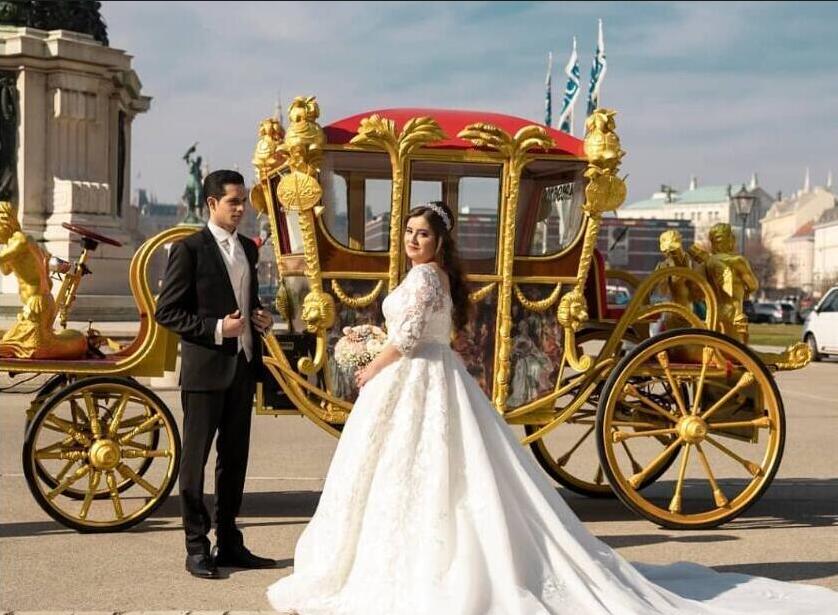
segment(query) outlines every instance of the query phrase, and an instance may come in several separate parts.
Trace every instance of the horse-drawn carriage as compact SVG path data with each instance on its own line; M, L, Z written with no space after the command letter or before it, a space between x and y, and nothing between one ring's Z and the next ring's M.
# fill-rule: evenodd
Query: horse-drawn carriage
M251 191L252 205L269 220L278 281L275 305L291 332L265 336L265 365L274 379L257 390L256 413L298 412L337 437L357 395L353 379L335 363L332 350L345 325L382 324L381 301L407 272L401 232L408 208L424 201L443 200L456 215L455 229L475 311L468 327L451 341L495 406L550 476L571 489L593 496L615 495L633 510L656 523L673 528L711 527L732 519L760 497L775 475L782 455L785 426L782 401L772 375L774 370L804 367L810 357L803 346L777 356L761 356L749 349L740 300L748 288L745 262L733 252L729 227L717 229L712 251L684 250L676 237L667 242L665 266L643 280L607 269L596 245L601 217L623 203L626 187L617 173L622 154L612 112L598 109L588 120L585 141L518 118L488 113L397 108L354 116L320 128L316 100L298 97L290 107L287 131L274 119L262 122L254 159L260 180ZM0 359L0 370L58 373L31 403L24 455L25 474L36 499L55 519L81 530L117 530L141 521L167 496L177 471L178 435L172 415L153 393L132 379L173 367L176 340L152 321L154 300L144 274L152 252L192 229L173 229L149 240L133 259L130 276L141 315L141 333L130 347L101 359L70 361ZM627 306L608 306L605 289L608 277L634 287ZM650 337L650 323L662 320L666 332ZM702 318L692 307L703 303Z

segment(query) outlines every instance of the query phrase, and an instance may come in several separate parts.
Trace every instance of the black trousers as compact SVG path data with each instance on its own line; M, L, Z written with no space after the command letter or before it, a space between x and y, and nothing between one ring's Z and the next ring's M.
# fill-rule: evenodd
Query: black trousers
M207 536L211 526L210 515L204 503L204 472L213 438L217 435L216 449L217 455L215 474L215 514L217 543L222 548L236 547L244 543L241 533L236 527L236 521L241 505L248 459L253 397L255 389L255 378L243 352L239 352L236 373L230 388L221 391L181 392L184 415L182 457L179 476L182 516L186 537L187 554L209 554L210 542Z

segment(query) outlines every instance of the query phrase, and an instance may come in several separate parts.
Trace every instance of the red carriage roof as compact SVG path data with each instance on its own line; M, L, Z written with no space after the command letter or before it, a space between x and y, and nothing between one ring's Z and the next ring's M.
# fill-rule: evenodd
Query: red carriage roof
M523 127L538 123L522 118L489 112L458 110L414 108L389 109L373 110L338 120L323 128L329 144L346 144L356 135L361 120L374 114L396 121L396 131L400 131L405 123L412 118L426 116L434 117L448 138L427 147L441 149L470 149L474 147L471 143L455 136L468 125L479 122L491 124L513 135ZM583 141L555 129L544 127L553 139L555 144L547 153L569 155L583 157Z

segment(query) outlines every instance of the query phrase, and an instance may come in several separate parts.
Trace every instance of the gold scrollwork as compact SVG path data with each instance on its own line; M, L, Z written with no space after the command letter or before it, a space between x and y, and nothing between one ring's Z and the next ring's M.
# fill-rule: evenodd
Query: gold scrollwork
M535 312L544 312L551 308L557 301L561 292L562 283L558 283L549 296L540 300L531 300L526 297L518 284L513 285L515 295L521 305L526 309Z
M584 288L590 269L603 213L617 209L623 202L626 196L625 179L617 177L617 170L625 152L621 149L614 119L616 112L608 109L597 109L586 119L586 134L584 142L584 150L589 162L584 174L588 181L585 190L586 200L582 207L586 217L586 227L574 291L563 298L565 316L565 352L570 366L579 371L587 371L594 364L591 357L576 355L575 331L581 327L580 317L584 314L584 321L588 318L587 306L584 295ZM561 304L559 310L561 315L563 308Z
M331 282L331 288L338 300L343 304L352 309L360 309L368 307L379 295L384 287L384 281L380 279L373 289L368 293L359 297L350 297L342 288L337 280L333 279Z
M469 295L469 301L472 303L477 303L481 301L491 293L497 285L496 281L491 283L487 284L479 289L472 291Z
M413 151L422 146L445 138L445 134L435 120L429 117L419 117L410 119L404 126L400 134L396 134L395 121L374 114L361 120L357 135L349 142L354 145L383 149L389 155L392 172L392 194L390 228L389 263L389 279L388 290L392 291L399 283L402 253L402 223L404 214L403 199L407 156Z
M493 393L493 402L497 411L504 412L509 391L511 352L511 328L512 279L514 256L515 224L521 173L524 167L535 158L529 151L535 149L548 150L554 142L543 127L535 125L524 126L513 136L492 124L476 123L465 127L457 136L469 141L478 147L487 147L501 153L507 160L501 216L501 231L502 243L499 255L501 279L498 301L498 317L494 363L495 367L495 381Z

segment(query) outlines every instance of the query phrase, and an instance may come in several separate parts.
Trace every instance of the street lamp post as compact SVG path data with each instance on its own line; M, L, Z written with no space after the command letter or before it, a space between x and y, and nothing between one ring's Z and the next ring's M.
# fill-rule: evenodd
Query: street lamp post
M743 184L741 188L731 199L735 215L741 219L741 240L740 253L745 256L746 230L746 222L751 213L756 197L748 192Z

